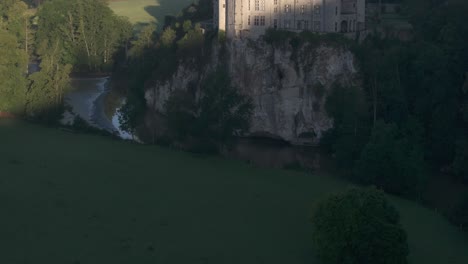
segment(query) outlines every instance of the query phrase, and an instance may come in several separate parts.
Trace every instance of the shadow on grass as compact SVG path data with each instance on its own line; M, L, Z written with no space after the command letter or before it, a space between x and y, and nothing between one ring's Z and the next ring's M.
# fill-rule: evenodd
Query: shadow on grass
M158 30L161 30L163 25L160 23L163 23L166 16L175 16L181 13L183 9L187 7L187 6L195 1L192 0L158 0L156 5L148 5L143 8L148 14L154 18L158 26Z

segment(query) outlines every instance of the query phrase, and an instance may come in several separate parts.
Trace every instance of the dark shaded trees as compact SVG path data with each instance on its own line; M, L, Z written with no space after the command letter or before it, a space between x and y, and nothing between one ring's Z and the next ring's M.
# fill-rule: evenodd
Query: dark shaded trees
M410 15L414 29L414 39L410 42L403 42L396 39L384 39L379 36L370 36L362 44L352 48L360 61L363 83L362 88L366 115L361 118L359 127L368 129L357 130L357 137L352 134L350 129L353 117L346 117L346 109L351 109L350 113L355 113L356 96L340 94L333 91L327 99L327 111L335 120L335 127L324 139L323 144L331 149L340 167L354 168L352 179L362 183L378 185L388 191L400 194L420 194L424 181L423 173L451 173L459 179L466 179L466 143L468 139L468 84L467 80L468 58L468 25L465 21L465 15L468 11L468 1L419 1L422 5L407 5L405 11ZM340 115L337 109L344 113Z
M201 142L207 146L215 146L228 142L231 137L237 134L240 134L248 129L253 106L250 98L240 94L236 88L232 86L227 72L223 70L218 70L207 77L205 81L201 84L201 95L198 99L193 91L178 91L171 96L166 103L165 107L168 124L170 130L179 140Z
M424 184L424 179L426 174L424 157L422 148L419 144L420 140L419 135L420 130L415 120L411 120L406 128L399 129L397 125L391 123L387 124L382 121L378 121L373 129L369 141L365 146L356 165L355 172L353 178L359 182L365 184L372 184L392 193L412 195L419 194Z
M325 107L329 115L333 117L334 121L334 128L327 132L322 140L322 146L328 146L328 151L334 153L338 165L344 168L352 168L364 145L367 139L369 129L367 107L366 99L363 90L357 87L344 87L337 84L333 86L331 93L327 99Z
M462 201L452 210L450 217L452 222L456 224L463 230L468 231L468 192L464 197Z

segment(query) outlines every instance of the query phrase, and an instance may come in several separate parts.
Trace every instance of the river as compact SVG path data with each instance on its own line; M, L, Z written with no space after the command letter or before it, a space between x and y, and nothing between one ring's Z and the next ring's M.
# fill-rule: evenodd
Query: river
M116 109L114 116L111 119L105 115L105 97L109 91L109 77L98 77L94 78L72 78L72 88L65 96L65 103L69 106L71 111L66 111L64 118L61 123L67 124L71 124L76 116L78 116L84 120L90 125L117 135L123 139L129 139L133 138L130 134L122 130L119 120L119 109Z
M262 138L237 138L229 150L223 151L223 156L234 159L242 160L259 167L296 169L303 168L318 170L323 163L322 158L317 149L313 147L299 146L294 146L280 141ZM73 114L68 111L62 121L64 123L70 123L74 119L74 115L77 115L86 121L90 125L117 135L123 139L133 139L132 135L120 129L119 114L119 109L116 109L114 116L111 119L105 115L105 97L109 90L109 77L101 77L97 78L76 78L72 79L72 89L66 94L65 99L66 103L71 107Z

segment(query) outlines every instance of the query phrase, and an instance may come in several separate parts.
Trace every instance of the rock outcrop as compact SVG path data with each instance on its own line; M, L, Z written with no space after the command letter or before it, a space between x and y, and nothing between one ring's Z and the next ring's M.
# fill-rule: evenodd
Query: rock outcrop
M146 92L146 98L150 109L155 113L164 113L164 103L176 89L187 89L199 85L201 80L220 65L227 63L232 85L253 99L254 107L249 134L253 136L264 136L281 139L296 144L314 144L318 142L325 131L333 127L333 119L326 114L325 105L326 98L334 84L339 84L345 87L355 85L358 80L355 58L351 51L337 45L314 44L306 43L294 48L290 45L273 45L260 40L258 41L236 39L226 43L227 54L223 60L220 59L220 44L215 45L210 61L205 67L198 67L188 63L181 63L170 79L162 81L156 80L150 84Z

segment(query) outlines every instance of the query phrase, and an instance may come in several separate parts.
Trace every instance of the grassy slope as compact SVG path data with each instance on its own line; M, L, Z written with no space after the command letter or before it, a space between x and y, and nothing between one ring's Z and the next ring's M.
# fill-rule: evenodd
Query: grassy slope
M345 182L328 177L294 172L252 168L242 163L215 158L197 158L188 154L161 148L135 145L95 136L77 135L23 123L0 120L0 206L2 213L0 220L0 263L87 263L271 263L316 263L311 254L309 213L313 202L331 192L341 190L347 186ZM430 264L451 263L468 264L468 240L440 216L411 202L392 198L402 215L402 221L408 232L412 254L411 263Z
M164 17L167 15L176 15L185 7L194 0L115 0L110 2L110 7L119 15L128 17L132 23L142 23L157 22L160 30L163 22L164 24Z

